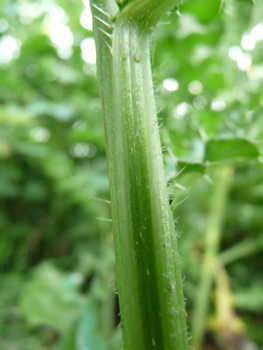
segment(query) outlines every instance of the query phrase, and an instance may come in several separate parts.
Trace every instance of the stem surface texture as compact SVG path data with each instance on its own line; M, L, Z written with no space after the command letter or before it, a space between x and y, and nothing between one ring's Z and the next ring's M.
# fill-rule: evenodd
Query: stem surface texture
M124 350L146 350L150 349L171 350L188 350L188 336L182 287L182 283L175 230L169 203L169 198L164 175L163 163L156 112L150 60L150 37L152 29L138 24L132 17L128 20L119 13L114 28L111 54L105 43L105 35L94 28L98 59L98 69L104 113L107 157L111 199L118 287L121 315L124 346ZM132 5L133 1L125 9Z

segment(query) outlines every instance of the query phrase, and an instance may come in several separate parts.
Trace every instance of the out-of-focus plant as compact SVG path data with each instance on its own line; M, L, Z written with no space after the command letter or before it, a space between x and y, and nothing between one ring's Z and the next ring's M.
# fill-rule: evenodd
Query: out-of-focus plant
M50 322L39 314L39 323L34 323L24 303L28 292L35 301L42 295L36 285L45 273L59 276L60 292L57 285L56 293L67 303L64 281L79 275L80 284L75 285L76 307L86 299L95 305L95 328L90 328L92 333L102 339L101 345L109 349L122 349L121 328L115 329L119 323L114 264L113 242L111 228L110 204L92 198L109 199L104 143L102 111L97 87L94 44L92 36L91 12L87 1L51 0L36 1L20 0L13 3L3 0L0 7L0 244L0 336L2 349L18 348L23 350L34 349L81 349L81 344L76 342L83 314L75 312L67 333L55 327L50 314ZM172 16L163 19L153 35L152 62L165 169L179 237L179 251L183 270L189 329L194 330L194 317L197 293L203 273L202 261L207 252L204 234L208 232L208 220L213 211L210 204L221 168L232 167L233 175L223 210L218 251L215 257L211 287L207 300L203 348L221 349L251 347L262 350L262 207L263 203L262 140L263 132L262 103L262 2L258 0L255 6L249 1L226 0L219 11L221 1L207 2L186 0L180 10L184 19ZM54 296L48 280L44 278L43 289L46 280L47 299L51 304Z

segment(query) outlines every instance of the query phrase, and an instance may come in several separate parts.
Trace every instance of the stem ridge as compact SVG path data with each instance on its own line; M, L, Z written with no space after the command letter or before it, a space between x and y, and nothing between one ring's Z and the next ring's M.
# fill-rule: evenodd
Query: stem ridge
M100 83L105 124L106 147L110 188L118 286L124 345L124 350L184 350L188 349L188 338L180 269L180 262L177 250L177 243L173 220L169 205L169 195L166 187L153 88L150 57L150 23L153 17L149 15L149 8L139 6L167 4L167 1L142 1L136 0L129 3L116 15L112 41L112 55L105 44L105 40L111 46L111 41L99 30L96 22L94 30L97 50L99 79ZM114 4L112 0L105 0L105 3ZM113 6L111 13L116 13ZM137 9L142 9L140 15Z

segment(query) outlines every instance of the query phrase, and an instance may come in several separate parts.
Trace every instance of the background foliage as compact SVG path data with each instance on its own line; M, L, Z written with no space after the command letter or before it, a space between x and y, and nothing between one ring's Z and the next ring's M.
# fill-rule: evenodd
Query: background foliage
M88 2L59 0L18 1L2 0L0 10L0 267L0 350L47 350L122 349L115 276L113 239L110 218L110 205L93 197L109 200L101 105L98 94L94 52ZM263 303L262 249L263 171L262 162L263 142L263 65L262 61L263 19L263 4L261 0L255 6L247 0L205 1L186 1L180 9L185 19L178 18L173 13L162 21L153 37L153 68L165 165L179 237L179 248L185 282L188 319L191 330L199 281L202 274L202 257L206 254L205 237L216 176L224 166L230 167L234 173L224 209L218 260L220 268L213 274L214 283L207 303L209 308L204 349L262 349Z

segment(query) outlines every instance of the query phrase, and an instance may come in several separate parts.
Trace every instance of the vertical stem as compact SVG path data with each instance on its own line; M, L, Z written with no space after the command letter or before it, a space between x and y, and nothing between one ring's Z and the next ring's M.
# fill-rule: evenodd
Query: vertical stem
M169 207L168 195L164 175L163 164L155 105L150 62L149 33L138 28L130 23L117 23L114 31L113 52L113 79L115 91L114 100L115 104L113 128L111 136L114 140L114 151L109 156L109 172L111 188L112 208L116 255L117 273L124 341L125 349L150 349L155 347L159 349L188 349L187 334L180 270L180 265L177 249L175 233Z
M98 61L98 68L104 113L107 157L111 199L118 286L124 345L124 350L146 350L150 349L171 350L188 350L188 338L180 269L180 263L177 251L177 244L173 221L169 205L169 199L165 181L151 71L149 38L152 29L145 29L145 23L141 27L133 19L129 20L120 16L116 20L113 35L113 57L105 44L106 37L94 28Z
M203 344L206 326L206 321L213 279L213 271L219 248L221 232L227 198L233 174L233 168L229 167L225 167L218 170L217 176L215 180L214 189L211 200L210 206L211 210L205 235L205 240L204 255L202 264L201 277L196 299L195 311L192 328L193 340L193 345L196 350L200 350L203 349Z

